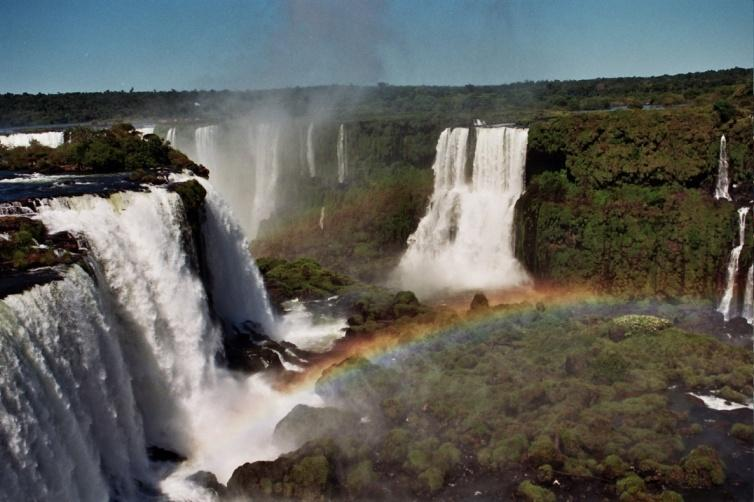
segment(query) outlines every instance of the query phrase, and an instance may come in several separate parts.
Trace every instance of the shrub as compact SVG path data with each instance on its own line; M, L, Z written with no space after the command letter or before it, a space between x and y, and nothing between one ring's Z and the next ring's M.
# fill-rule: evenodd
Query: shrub
M730 430L730 434L734 437L744 442L751 443L754 438L754 433L752 425L748 424L738 423L734 423Z
M537 485L528 480L526 480L519 484L518 489L518 494L529 502L555 502L557 497L549 490L543 487Z
M681 466L684 472L685 485L692 488L709 488L715 485L721 485L725 480L724 465L719 456L716 450L708 446L699 446L691 451L681 462Z

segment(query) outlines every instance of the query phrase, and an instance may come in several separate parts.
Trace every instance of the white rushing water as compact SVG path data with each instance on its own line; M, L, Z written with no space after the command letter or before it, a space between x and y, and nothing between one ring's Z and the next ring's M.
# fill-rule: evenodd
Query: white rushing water
M336 152L337 156L338 174L338 182L342 184L345 180L348 173L348 144L347 133L344 124L340 124L339 128Z
M313 138L314 124L310 122L307 129L306 140L306 161L310 178L316 176L316 164L315 159Z
M747 320L748 323L754 325L754 264L752 264L747 271L744 295L744 300L743 304L742 317Z
M176 127L172 127L167 130L166 137L165 136L166 141L170 143L170 145L174 147L175 148L180 149L177 144L176 139Z
M35 141L42 145L54 148L59 146L64 143L64 133L61 131L48 131L50 132L34 133L16 133L8 135L0 135L0 144L9 147L25 147L30 145L32 141Z
M346 319L323 315L316 315L308 309L304 303L297 299L293 299L283 304L285 312L281 320L280 330L285 333L285 339L300 348L311 352L322 353L331 349L335 341L343 337L348 326ZM328 300L329 305L336 298L334 297Z
M731 199L729 192L729 164L727 152L726 138L722 134L720 141L719 153L718 172L715 190L715 199L725 199L730 201Z
M738 208L739 231L738 244L731 251L726 274L726 284L723 296L718 307L718 312L722 313L726 322L738 314L736 300L736 287L739 265L739 259L745 243L745 239L746 217L749 211L748 207Z
M519 286L528 282L528 275L514 256L513 243L513 227L514 205L523 191L525 160L528 130L508 127L476 128L477 137L471 179L466 179L468 128L445 129L440 135L433 169L435 178L433 191L427 212L408 241L408 248L394 274L394 279L401 287L410 289L422 296L442 292Z
M153 126L144 126L146 127L136 128L136 130L143 136L150 134L153 134L154 132L155 127Z
M193 142L182 140L175 128L169 128L166 139L196 162L205 166L210 170L212 183L215 188L233 210L234 216L240 224L248 239L252 240L257 237L261 224L272 215L277 207L277 192L281 171L280 151L281 147L281 126L273 123L252 123L231 128L224 126L212 125L199 127L194 130Z
M53 232L66 230L80 236L89 249L96 281L76 265L60 280L0 300L0 435L4 461L0 465L0 500L139 500L153 497L157 486L173 500L204 500L209 495L184 479L198 470L212 471L225 483L234 469L245 462L276 457L282 451L272 440L275 424L297 404L321 405L311 387L284 395L270 388L261 376L241 377L215 365L215 355L221 343L222 328L212 313L205 288L184 246L184 212L178 196L159 187L144 193L118 193L106 198L88 195L42 201L36 216ZM205 232L214 311L225 322L253 321L265 327L274 324L262 282L244 238L217 193L208 186ZM169 478L161 481L146 457L146 446L158 446L189 457Z

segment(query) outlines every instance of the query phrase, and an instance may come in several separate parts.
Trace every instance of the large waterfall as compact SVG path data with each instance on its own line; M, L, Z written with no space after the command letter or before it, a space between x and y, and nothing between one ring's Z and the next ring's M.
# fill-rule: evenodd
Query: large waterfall
M718 167L718 172L715 190L715 199L722 199L731 200L729 192L729 165L727 152L726 139L724 135L722 135L720 141Z
M726 274L726 284L723 296L718 307L718 312L722 313L726 322L738 314L736 299L736 287L739 265L739 259L745 243L745 238L746 218L749 211L749 207L743 207L738 210L739 228L739 243L731 251Z
M159 187L146 192L117 193L106 198L91 195L43 200L34 217L44 222L51 232L70 231L89 249L89 266L95 278L76 265L69 269L62 280L35 287L22 294L12 295L0 301L0 434L4 461L0 465L0 500L131 500L156 496L160 483L147 458L147 445L174 451L190 458L161 487L169 494L186 492L185 475L200 469L210 470L226 481L232 469L247 460L274 456L273 446L260 440L296 402L318 403L313 394L286 396L266 405L265 400L278 395L257 377L236 378L214 363L223 333L219 321L238 323L249 320L270 328L273 322L261 279L248 252L247 244L212 187L208 186L205 227L212 303L185 244L185 216L179 196ZM260 407L266 406L263 420L258 416Z
M340 124L339 128L336 153L337 153L338 175L338 182L342 184L345 180L348 172L348 142L346 130L344 124Z
M8 147L25 147L30 145L32 141L35 141L42 145L54 148L64 143L64 133L61 131L49 131L51 132L33 133L16 133L8 135L0 135L0 145Z
M476 143L470 179L467 175L467 145L469 132L467 128L446 129L441 133L437 146L434 166L434 189L426 214L409 240L408 248L395 273L395 279L403 287L409 288L422 295L443 291L456 291L517 286L528 282L528 276L513 254L513 226L514 206L524 188L524 172L528 130L508 127L478 127L476 131Z

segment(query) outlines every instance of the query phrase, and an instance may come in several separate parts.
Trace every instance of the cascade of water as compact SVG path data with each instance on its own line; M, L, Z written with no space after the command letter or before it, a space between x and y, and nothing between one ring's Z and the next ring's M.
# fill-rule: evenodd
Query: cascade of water
M269 218L277 206L276 192L280 174L280 138L283 130L279 124L271 123L253 123L247 126L225 127L214 125L200 127L195 130L193 144L189 145L174 144L176 140L180 142L174 127L169 129L166 138L172 144L188 155L192 160L205 166L210 170L213 186L227 202L248 238L252 240L257 236L261 222ZM314 168L313 164L309 164L310 174Z
M314 151L313 138L314 123L309 123L307 130L306 141L306 159L310 177L316 177L316 168Z
M64 133L60 131L49 131L51 132L35 133L18 133L7 135L0 135L0 145L2 145L10 148L17 147L25 147L30 145L33 140L44 146L55 148L64 143Z
M132 391L134 375L127 364L123 344L130 336L100 296L91 278L80 268L72 267L63 280L36 287L20 295L12 295L0 302L0 450L3 460L0 464L0 500L68 500L89 501L138 499L139 485L154 486L155 480L149 470L141 414Z
M729 174L728 169L729 165L727 152L726 139L724 135L722 135L720 141L718 171L714 199L725 199L730 201L731 199L729 192Z
M320 211L319 222L319 227L322 232L324 230L325 212L325 206L322 206Z
M176 127L173 127L169 128L166 134L166 138L165 138L168 143L175 148L178 148L176 140Z
M750 324L754 325L754 263L749 268L746 276L746 280L743 305L742 316Z
M337 152L338 174L338 182L342 184L344 182L348 172L348 144L347 135L344 124L340 124L339 129L336 154Z
M211 169L218 165L218 154L216 146L216 142L218 134L218 126L213 125L196 128L195 132L195 161Z
M158 482L146 456L146 446L154 445L187 455L190 459L174 475L159 485L169 496L189 492L193 501L202 497L184 479L199 468L213 471L225 482L234 468L248 460L273 458L281 452L271 439L275 424L297 403L320 404L310 388L285 397L276 393L259 377L239 378L214 365L222 331L211 314L206 290L183 246L184 212L178 195L158 187L146 192L116 193L107 198L89 195L41 201L36 215L52 232L67 231L83 237L97 281L75 266L68 271L64 279L0 300L0 449L5 460L0 466L0 499L129 500L143 498L140 491L154 489ZM205 180L207 218L203 224L214 311L223 321L237 323L252 320L266 329L274 330L272 315L258 270L248 252L248 244L215 190Z
M427 212L408 241L408 248L393 276L400 285L425 295L444 290L453 291L517 286L528 282L528 276L513 254L513 226L514 206L523 190L523 181L528 130L505 127L476 128L477 137L471 183L466 178L468 128L447 129L440 134L433 170L435 175L434 188Z
M248 251L249 243L240 227L233 218L231 211L211 184L205 180L197 178L207 191L206 202L206 217L202 229L206 244L207 262L212 265L211 289L214 309L223 320L236 324L251 320L259 324L265 333L275 336L276 330L271 307L260 272Z
M750 207L743 207L738 210L739 228L739 243L731 250L726 277L726 285L724 293L717 310L722 313L726 322L735 316L737 312L737 306L735 301L736 283L738 272L739 260L745 241L745 235L746 217Z

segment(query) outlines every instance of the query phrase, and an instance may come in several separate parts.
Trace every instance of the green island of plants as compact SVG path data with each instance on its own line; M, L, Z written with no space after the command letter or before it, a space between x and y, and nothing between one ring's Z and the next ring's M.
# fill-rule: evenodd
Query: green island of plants
M281 424L288 436L306 444L273 462L258 462L238 467L227 485L230 496L286 498L299 497L309 500L424 498L463 499L478 490L507 498L546 501L570 493L589 493L609 499L675 501L687 494L734 495L735 483L729 487L726 460L717 446L696 439L711 426L691 411L702 405L684 393L727 389L741 401L752 395L752 351L731 346L710 337L681 330L667 319L643 315L606 315L610 301L544 309L522 308L495 310L481 317L475 313L426 339L413 339L409 329L399 335L395 349L371 362L357 358L348 359L323 374L316 391L335 408L294 410ZM751 428L742 423L730 424L722 436L733 442L750 438ZM616 327L625 330L626 336L613 337Z

